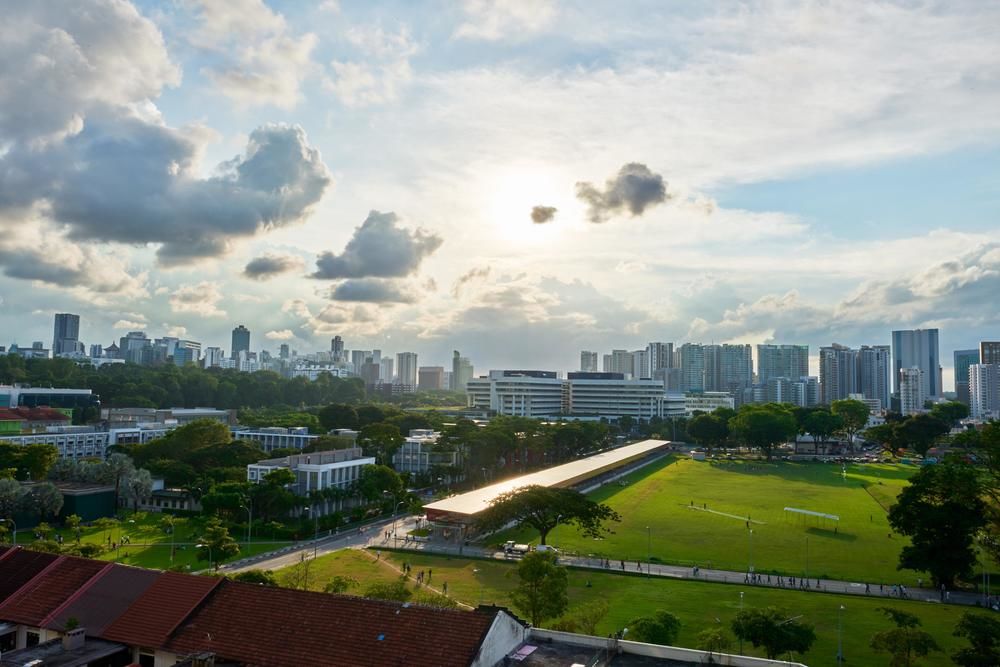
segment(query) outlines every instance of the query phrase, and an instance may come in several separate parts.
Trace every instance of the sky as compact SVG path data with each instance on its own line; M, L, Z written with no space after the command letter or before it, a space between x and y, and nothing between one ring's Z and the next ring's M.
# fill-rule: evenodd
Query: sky
M943 365L951 366L951 352L1000 335L1000 4L983 2L571 2L567 0L419 1L138 0L0 1L0 345L51 341L54 312L80 313L83 342L107 345L130 329L189 338L228 349L231 328L243 323L252 331L252 349L323 350L340 334L347 348L418 352L421 365L446 364L457 348L481 370L509 367L573 370L582 350L638 349L650 341L810 344L888 344L893 328L939 327Z

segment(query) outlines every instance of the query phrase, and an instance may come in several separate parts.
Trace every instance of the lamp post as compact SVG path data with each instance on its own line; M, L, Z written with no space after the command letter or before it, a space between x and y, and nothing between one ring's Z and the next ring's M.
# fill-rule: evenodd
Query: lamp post
M0 518L0 522L8 522L11 524L12 528L11 532L12 536L12 544L15 548L17 546L16 535L16 525L15 521L11 518Z
M842 639L842 625L843 611L845 610L845 606L841 604L838 610L838 641L837 664L841 665L844 661Z
M752 549L753 541L752 539L753 535L753 530L751 527L748 532L749 540L748 570L748 572L752 573L754 568L753 565L753 547Z
M318 530L318 522L319 514L315 507L316 506L306 506L305 511L313 516L314 522L314 558L318 557L318 545L317 540L319 531Z
M241 508L247 511L248 515L247 538L246 540L247 544L247 551L249 556L251 545L252 516L252 510L249 503L246 505L240 505Z
M739 592L740 600L740 606L739 608L741 613L743 611L744 595L743 591ZM739 639L739 651L740 655L743 655L743 641L742 636Z
M809 542L808 535L805 539L805 577L808 581L809 557Z
M212 553L212 549L209 544L201 543L195 544L196 548L204 548L208 550L209 556L209 569L212 569L213 558Z
M651 577L651 530L650 526L646 526L647 534L647 577Z

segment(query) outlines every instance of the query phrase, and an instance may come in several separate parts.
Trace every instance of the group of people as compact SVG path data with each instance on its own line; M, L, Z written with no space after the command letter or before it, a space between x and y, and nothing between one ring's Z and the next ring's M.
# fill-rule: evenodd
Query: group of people
M430 584L432 576L433 570L429 568L426 572L424 570L420 570L413 578L420 584ZM404 561L401 567L404 575L411 576L412 570L412 566L408 562Z

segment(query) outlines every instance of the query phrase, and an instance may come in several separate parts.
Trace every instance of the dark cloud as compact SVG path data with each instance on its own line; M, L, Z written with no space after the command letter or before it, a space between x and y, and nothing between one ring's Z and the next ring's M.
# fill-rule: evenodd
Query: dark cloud
M603 192L588 182L580 182L576 184L577 197L589 205L589 220L594 223L605 222L615 215L628 211L633 217L642 215L647 208L666 201L668 196L666 184L661 175L653 173L646 165L639 163L628 163L621 168L615 178L607 180Z
M393 281L369 278L347 280L331 289L329 295L331 299L341 301L379 303L413 303L416 299L413 294L402 289Z
M538 205L533 207L530 215L532 220L536 224L542 224L553 220L557 211L556 207Z
M320 279L363 278L369 277L388 278L409 276L418 270L421 262L440 247L442 240L439 236L419 229L412 231L398 226L398 218L393 212L383 213L372 210L366 220L358 227L340 255L325 251L316 259L317 270L311 277Z
M83 287L97 293L116 294L123 297L135 295L145 290L145 279L130 274L124 263L96 251L90 247L62 243L54 240L40 245L0 245L0 264L3 274L9 277L24 280L38 281L61 287Z
M253 258L245 267L243 274L245 277L257 280L266 280L276 275L301 268L303 264L299 258L288 255L264 255L264 256Z

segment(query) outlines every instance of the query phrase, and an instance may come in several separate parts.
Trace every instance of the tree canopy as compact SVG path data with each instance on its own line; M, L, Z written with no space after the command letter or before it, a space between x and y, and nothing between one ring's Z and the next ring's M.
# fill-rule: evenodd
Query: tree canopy
M963 667L994 667L1000 664L1000 621L993 617L981 614L967 612L962 615L953 633L957 637L965 638L969 645L956 651L952 655L953 662Z
M736 637L749 642L756 648L763 647L768 658L772 660L790 651L806 653L815 641L816 637L813 626L803 623L783 610L772 607L760 609L740 610L730 626Z
M635 618L626 625L629 631L628 639L648 643L664 645L671 645L675 643L680 632L681 622L675 615L665 610L658 610L651 615Z
M890 654L890 667L910 667L916 664L917 659L926 655L933 651L940 651L940 647L931 635L918 628L921 624L919 618L912 614L895 608L887 607L877 608L892 621L895 627L875 633L870 642L871 648L878 652L885 652Z
M568 605L567 589L568 581L566 570L557 564L555 553L534 551L528 554L519 563L516 571L519 579L518 585L510 596L514 606L527 616L533 626L539 626L547 620L558 617L564 613Z
M532 485L510 491L497 497L481 515L478 524L480 530L489 531L497 530L512 522L522 526L530 526L539 532L541 544L545 544L549 532L559 524L573 524L587 537L600 537L607 529L605 523L611 521L620 521L620 515L609 506L592 501L583 494L572 489L547 487Z
M775 447L793 438L798 431L797 422L787 405L771 403L769 404L749 404L742 406L737 414L729 422L729 426L734 435L751 448L760 450L770 461Z

